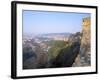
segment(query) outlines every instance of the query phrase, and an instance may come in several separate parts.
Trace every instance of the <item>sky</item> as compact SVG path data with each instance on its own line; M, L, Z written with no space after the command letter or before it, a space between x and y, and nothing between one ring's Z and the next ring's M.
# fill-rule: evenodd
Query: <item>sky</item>
M23 19L23 33L32 34L38 34L53 33L71 33L80 32L82 29L82 18L86 17L90 17L90 14L88 13L78 13L62 12L55 12L39 11L35 11L23 10L23 15L22 13Z

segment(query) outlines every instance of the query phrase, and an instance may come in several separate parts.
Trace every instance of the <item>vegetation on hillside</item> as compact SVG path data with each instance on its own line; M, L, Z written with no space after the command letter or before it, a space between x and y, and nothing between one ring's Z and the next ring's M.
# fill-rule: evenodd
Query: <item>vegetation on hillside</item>
M60 53L61 49L62 49L66 46L66 42L65 41L61 41L53 40L49 42L49 45L52 46L48 51L48 53L49 59L53 59L54 58Z

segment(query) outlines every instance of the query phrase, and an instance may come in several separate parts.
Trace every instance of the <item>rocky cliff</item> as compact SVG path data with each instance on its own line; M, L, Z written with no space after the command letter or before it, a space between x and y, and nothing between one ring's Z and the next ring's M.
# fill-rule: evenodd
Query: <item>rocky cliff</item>
M81 42L79 55L77 57L75 61L74 66L76 65L81 66L90 66L91 64L91 56L90 58L91 54L90 49L91 49L90 47L91 41L91 29L90 31L91 27L90 29L91 23L90 19L91 21L90 17L85 17L87 18L83 18L82 23L82 31Z

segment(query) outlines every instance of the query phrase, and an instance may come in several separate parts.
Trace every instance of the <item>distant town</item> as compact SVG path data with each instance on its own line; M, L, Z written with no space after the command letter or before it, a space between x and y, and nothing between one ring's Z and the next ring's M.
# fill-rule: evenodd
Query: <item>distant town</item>
M29 45L33 48L34 52L37 47L41 48L44 52L48 52L48 51L51 47L49 44L49 42L53 40L58 41L68 41L69 37L71 34L72 33L51 33L47 34L41 34L33 36L26 34L28 35L23 35L23 46L28 44Z

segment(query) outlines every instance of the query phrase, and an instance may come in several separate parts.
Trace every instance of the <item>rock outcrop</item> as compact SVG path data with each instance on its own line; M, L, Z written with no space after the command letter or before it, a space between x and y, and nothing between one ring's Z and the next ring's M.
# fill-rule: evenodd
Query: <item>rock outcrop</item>
M90 58L91 54L91 51L90 53L91 45L90 47L91 41L91 30L90 25L91 27L91 21L90 17L85 17L87 18L83 18L82 23L82 33L81 42L79 55L77 57L75 61L74 66L76 65L81 66L90 66L91 64L91 56Z

